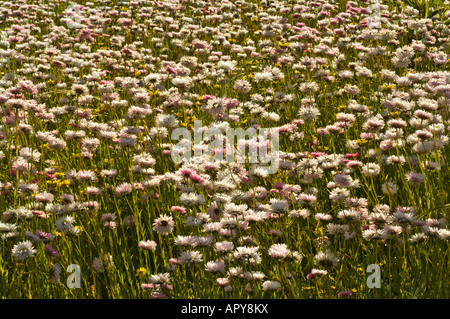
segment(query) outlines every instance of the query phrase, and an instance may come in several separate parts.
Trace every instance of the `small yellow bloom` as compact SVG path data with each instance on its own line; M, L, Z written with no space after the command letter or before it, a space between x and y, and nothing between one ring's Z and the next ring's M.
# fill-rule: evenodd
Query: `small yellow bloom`
M59 182L58 181L58 186L61 187L66 187L70 186L70 180L64 180Z
M157 90L153 91L152 90L148 90L149 95L154 96L156 96L160 94L160 92L158 88Z
M146 269L141 267L141 268L138 269L136 273L136 277L137 276L141 279L147 274L147 270Z
M355 142L359 145L360 145L364 144L368 142L368 140L364 139L359 139Z

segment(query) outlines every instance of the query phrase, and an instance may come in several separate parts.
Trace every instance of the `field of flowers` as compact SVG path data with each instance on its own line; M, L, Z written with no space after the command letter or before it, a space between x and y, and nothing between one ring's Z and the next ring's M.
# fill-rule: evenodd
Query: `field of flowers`
M299 0L66 0L3 0L0 9L0 298L276 298L450 298L449 237L450 150L448 143L450 100L449 40L450 36L450 10L447 2L426 0L391 1ZM227 133L240 130L266 133L235 138Z

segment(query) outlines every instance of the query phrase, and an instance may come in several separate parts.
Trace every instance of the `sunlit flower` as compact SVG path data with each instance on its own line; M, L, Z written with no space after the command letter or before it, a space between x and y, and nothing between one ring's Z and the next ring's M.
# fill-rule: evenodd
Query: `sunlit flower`
M13 257L14 257L19 261L32 257L36 254L37 250L32 245L31 241L27 240L14 245L12 252Z

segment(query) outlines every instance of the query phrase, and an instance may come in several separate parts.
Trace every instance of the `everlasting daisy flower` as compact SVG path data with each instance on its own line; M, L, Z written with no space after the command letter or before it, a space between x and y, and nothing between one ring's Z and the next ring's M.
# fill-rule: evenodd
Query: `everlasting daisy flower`
M178 258L178 260L180 264L186 264L188 265L194 263L202 262L203 260L203 256L200 252L196 251L185 251L181 253L181 254Z
M218 261L220 262L207 262L205 265L205 269L207 272L216 273L220 273L224 271L225 269L225 263L222 261Z
M54 195L50 193L46 192L41 193L37 194L34 197L36 201L46 203L52 202L54 199Z
M203 195L202 194L188 193L183 193L180 197L179 199L180 203L186 206L194 206L203 205L206 201Z
M366 176L367 177L373 177L379 174L381 169L379 165L375 163L367 163L369 164L365 164L362 168L362 174Z
M89 195L98 195L102 194L102 190L100 188L93 186L88 186L86 189L86 193Z
M175 128L179 126L179 122L175 116L171 114L158 114L156 118L156 123L158 127Z
M272 292L277 290L281 287L281 283L277 281L268 281L270 280L263 282L262 287L264 292L265 291Z
M228 278L217 278L216 281L220 286L225 286L229 285L230 281Z
M105 178L109 178L113 177L117 175L117 170L113 169L109 169L111 170L102 170L101 172L101 176Z
M250 92L251 88L252 88L250 83L246 80L245 79L241 79L235 81L234 89L242 93L244 93L246 94Z
M372 132L372 133L379 132L383 127L384 129L385 124L384 120L379 118L380 117L371 117L364 123L363 128L365 131Z
M409 239L410 242L413 243L417 243L425 241L429 238L425 233L415 233L417 234L413 234Z
M186 209L185 207L177 206L172 206L171 209L171 211L175 213L176 212L181 214L185 214L186 213Z
M335 268L340 260L328 249L327 250L321 251L314 256L314 261L317 266L320 266L324 268Z
M307 218L310 214L310 212L309 211L305 209L300 209L302 210L294 210L289 212L289 217L294 218Z
M170 275L169 273L159 273L155 275L151 275L150 280L151 283L154 284L164 285L163 284L169 285L171 280Z
M126 195L131 193L133 189L132 185L128 183L123 183L119 185L118 185L115 190L115 194L119 196L121 196Z
M287 256L292 252L288 249L286 244L273 244L268 250L268 254L272 257L278 259L283 259L287 257Z
M101 273L103 272L114 265L114 263L111 255L107 255L105 254L103 258L97 257L94 260L92 264L92 266L97 272Z
M234 245L232 242L224 241L222 242L216 242L215 246L215 250L220 253L224 253L232 251L234 249Z
M248 281L262 281L266 275L262 272L258 271L247 271L249 272L244 272L241 276L245 278Z
M299 88L301 92L308 94L317 92L319 88L318 84L315 82L303 82L305 83L301 83Z
M310 273L305 277L309 280L310 280L316 276L318 275L320 276L324 276L328 274L328 272L327 270L313 269L312 268L311 273Z
M316 120L320 115L320 111L317 107L313 107L308 106L304 107L301 107L298 112L298 117L304 121L307 122L312 122Z
M281 213L287 210L288 206L288 204L286 200L280 200L274 198L270 199L270 204L272 212Z
M248 247L240 246L242 247L237 247L234 253L233 254L234 260L238 260L252 264L259 264L261 261L261 256L259 252L258 253L259 247Z
M177 246L194 247L197 245L196 238L195 236L185 236L179 235L175 238L174 243Z
M353 221L357 221L362 219L362 215L360 211L356 209L352 208L353 209L348 209L340 211L338 214L338 218L344 220Z
M200 247L209 247L211 246L213 241L213 237L211 236L206 236L204 237L198 236L196 237L195 238L195 246Z
M60 275L62 268L59 264L54 264L56 265L53 265L50 271L50 280L52 283L56 283L60 281Z
M317 197L316 196L312 194L308 194L302 193L303 194L299 194L298 197L299 203L310 206L314 205L313 204L317 199Z
M332 215L320 213L316 213L314 217L318 220L324 221L328 221L332 220Z
M34 256L34 255L37 251L33 246L31 241L27 240L14 245L12 252L13 257L15 257L18 261L22 261L23 260Z
M338 294L338 296L339 298L351 296L352 294L352 292L350 291L340 291Z
M345 200L350 196L350 193L346 188L334 187L330 193L329 196L330 200L331 200L334 202Z
M161 216L154 220L152 229L162 235L167 235L173 232L174 228L174 223L172 216L162 215Z
M66 232L75 226L73 226L74 221L75 221L73 217L69 216L65 216L65 217L60 218L55 222L55 226L58 231L61 231Z
M95 181L97 178L95 172L88 170L83 170L78 172L76 172L74 177L78 180L81 181ZM69 172L67 172L66 175L67 178L70 176L67 176Z
M53 247L49 244L45 244L45 251L49 254L54 257L58 257L59 255L57 251L53 249Z
M410 172L405 175L405 176L408 182L413 185L419 185L423 183L425 179L425 177L423 174L415 172Z
M387 183L382 184L382 192L385 194L396 194L397 192L397 185L395 183L389 182L385 182Z
M344 224L344 225L330 223L328 224L327 225L327 230L328 234L332 235L336 235L348 233L349 229L349 225Z

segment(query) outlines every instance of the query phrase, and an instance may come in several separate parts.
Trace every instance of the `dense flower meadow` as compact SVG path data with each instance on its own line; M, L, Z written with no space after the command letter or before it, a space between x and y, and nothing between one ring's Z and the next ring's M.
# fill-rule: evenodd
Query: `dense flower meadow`
M450 298L449 239L449 145L450 77L449 64L450 9L443 1L248 0L91 0L13 0L0 3L0 295L4 298ZM236 155L238 150L269 150L269 162L278 164L275 172L244 154ZM259 135L235 140L226 134L230 129L268 129L267 140ZM193 134L185 138L173 133L182 129Z

